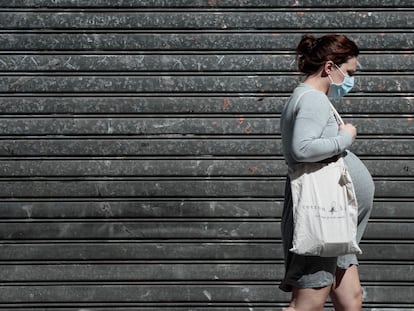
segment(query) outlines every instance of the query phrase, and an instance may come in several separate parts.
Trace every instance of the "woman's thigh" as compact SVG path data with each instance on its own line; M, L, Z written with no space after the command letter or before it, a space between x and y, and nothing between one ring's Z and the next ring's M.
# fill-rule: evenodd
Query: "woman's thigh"
M292 300L290 304L291 309L288 308L287 310L312 311L322 311L327 298L331 290L331 285L326 287L318 288L300 288L294 287L292 293Z

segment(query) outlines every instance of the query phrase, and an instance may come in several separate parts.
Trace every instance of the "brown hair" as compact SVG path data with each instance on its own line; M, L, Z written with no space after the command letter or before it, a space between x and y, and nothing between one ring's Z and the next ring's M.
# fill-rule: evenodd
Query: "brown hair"
M343 35L332 34L323 36L318 38L308 34L303 36L296 49L298 69L302 72L308 74L314 74L326 61L331 61L338 65L347 62L349 58L357 57L359 53L359 50L355 43Z

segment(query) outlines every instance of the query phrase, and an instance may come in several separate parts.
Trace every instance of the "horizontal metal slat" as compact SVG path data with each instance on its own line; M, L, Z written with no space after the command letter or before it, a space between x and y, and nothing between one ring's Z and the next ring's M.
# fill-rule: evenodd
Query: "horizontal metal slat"
M200 303L224 302L237 302L242 303L247 301L250 303L287 301L288 294L278 290L278 285L167 285L129 285L124 285L51 285L18 285L13 286L3 285L0 294L0 303L70 303L95 301L106 302L153 303L159 303L166 302L171 303L196 301ZM366 302L400 303L402 298L407 303L414 302L412 294L414 286L363 286L367 294Z
M192 160L188 159L176 160L163 159L157 160L125 160L34 160L4 161L0 160L0 177L39 176L53 176L57 177L72 176L145 176L149 177L154 176L243 176L285 176L287 171L286 165L284 160L268 160L264 159L256 160L210 160L206 159L200 160ZM410 162L399 165L410 165ZM399 171L404 170L400 168Z
M171 72L269 72L290 72L297 71L294 55L274 54L210 54L206 55L188 54L111 54L79 55L75 54L57 55L33 54L29 55L1 55L0 70L4 72ZM414 54L396 54L364 55L358 56L360 67L357 72L394 71L402 72L409 71L414 71Z
M285 177L287 172L287 166L284 160L262 159L253 160L249 159L217 159L213 160L207 159L163 159L153 160L149 159L135 160L122 159L116 160L61 160L55 159L53 160L0 160L0 177L116 177L188 177L277 177ZM406 159L371 159L363 161L373 176L394 177L414 177L414 160Z
M87 94L100 93L130 93L134 94L145 93L153 93L157 95L164 93L186 93L190 94L210 92L217 93L251 93L264 94L268 92L279 92L284 93L289 92L300 82L300 78L296 76L273 75L235 76L210 75L192 76L74 76L36 76L0 77L0 92L7 93L33 93L38 94L47 93L51 94L64 93L83 93ZM384 76L359 76L356 81L354 93L387 93L391 92L400 93L411 92L414 81L414 76L388 75Z
M72 138L58 139L54 138L46 139L12 139L4 138L0 147L0 156L92 156L103 157L114 156L118 157L137 156L234 156L282 156L281 139L269 138L219 138L205 137L194 139L183 136L181 139L176 137L157 139L139 139L132 137L127 139L123 137L104 138ZM409 156L414 155L414 141L409 138L405 139L397 138L359 138L352 146L352 151L360 156Z
M11 244L1 243L0 261L16 261L39 260L43 261L58 260L58 261L85 260L272 260L276 258L283 258L281 244L271 243L243 242L236 242L220 241L219 243L203 242L192 242L188 243L178 242L148 242L144 243L138 242L123 243L118 242L112 243L94 241L96 242L68 243L37 243L33 242L20 244ZM395 244L391 247L385 248L382 255L395 253ZM405 256L401 254L402 260Z
M77 240L92 239L102 239L106 240L117 239L149 240L154 239L208 239L229 239L233 240L242 239L273 239L280 236L278 223L264 223L234 222L157 222L115 222L93 223L88 222L80 223L25 223L4 223L0 224L0 236L2 240L37 240L50 239L54 240L65 239Z
M31 303L39 302L50 303L86 302L90 301L109 302L149 302L187 302L196 301L205 303L214 301L219 302L241 302L245 299L258 302L263 301L277 301L288 296L276 290L276 286L262 285L175 285L97 285L75 285L71 286L59 285L40 285L32 286L28 285L12 286L3 285L0 294L0 302L5 303L16 303L20 302Z
M246 264L230 263L226 264L218 263L205 264L195 263L173 264L175 263L155 264L128 264L118 263L116 264L54 264L50 265L44 264L40 265L36 264L22 265L0 265L0 275L2 282L87 282L94 282L99 281L108 282L139 282L146 281L150 282L159 281L212 281L216 282L225 281L274 281L281 278L284 268L282 264L268 264L254 263ZM403 276L404 266L399 269L394 269L399 275Z
M13 34L7 33L0 34L0 51L123 51L181 51L185 50L200 51L288 51L292 53L303 34L297 32L293 33L256 33L197 33L191 30L191 34L185 33L107 33L17 33ZM356 42L362 51L411 51L414 34L409 32L382 33L383 28L380 33L343 33Z
M85 222L8 222L0 223L0 236L2 240L53 240L58 241L59 239L82 240L88 239L109 240L125 239L130 240L175 239L212 239L219 240L227 239L231 240L248 239L281 239L280 221L251 221L247 220L229 221L170 221L115 221ZM414 240L414 227L412 222L395 222L390 223L376 222L370 222L364 235L365 240Z
M412 27L412 18L413 12L403 11L349 11L341 12L333 11L328 14L312 11L290 11L286 9L282 11L264 12L218 12L95 12L61 12L57 13L39 12L0 12L0 29L22 29L26 30L41 29L63 30L68 29L120 29L137 30L184 29L188 30L197 29L209 30L214 29L222 30L265 29L273 28L280 29L298 29L302 30L305 26L312 29L335 29L339 28L352 29L385 29L389 28L406 30Z
M262 201L258 200L246 201L197 201L175 200L161 201L151 200L152 201L111 202L111 201L87 202L0 202L0 208L2 212L2 219L17 218L29 219L44 218L113 218L164 218L179 217L183 219L188 218L244 218L248 217L259 218L273 218L280 217L283 203L279 201Z
M86 197L90 198L121 197L191 197L193 198L202 197L273 197L283 195L284 180L274 180L270 181L253 179L251 180L228 180L216 179L214 180L133 180L81 181L83 180L75 181L70 180L64 181L0 181L0 197L7 198L30 198L52 197L79 198ZM409 186L409 183L400 183L403 188Z
M414 245L410 243L411 244L398 244L403 241L395 241L388 244L383 244L383 241L379 241L370 243L364 242L364 238L361 244L361 246L363 253L357 257L361 260L376 261L380 262L383 261L393 261L397 262L401 260L401 261L405 261L412 262L412 253L414 249Z
M0 197L5 198L108 198L231 198L281 198L284 194L285 179L275 179L271 180L261 179L223 179L217 178L201 180L197 179L191 180L176 179L172 180L143 179L139 180L111 180L66 180L55 180L41 181L37 180L15 181L0 181ZM412 198L413 192L414 180L375 180L376 198Z
M66 96L55 97L51 96L22 96L16 97L0 96L0 114L29 114L35 116L39 114L61 114L65 115L80 114L88 115L93 114L134 114L159 114L163 115L174 114L186 114L187 116L197 114L272 114L281 113L284 105L288 99L286 95L266 97L259 95L256 97L236 96L221 96L207 95L202 97L198 96L168 96L164 97L132 96L87 96L82 97L75 95L70 97ZM364 93L364 97L348 96L340 100L333 101L340 113L369 114L411 114L414 110L414 96L390 96L386 95L379 97Z
M2 219L73 219L142 219L161 218L165 219L172 218L201 218L205 219L226 218L281 218L283 206L283 198L264 200L250 199L246 201L234 200L210 200L206 201L188 200L183 199L162 201L152 200L137 200L121 201L117 200L81 201L74 201L70 202L64 201L22 201L16 202L3 200L0 205ZM414 208L410 201L379 201L375 200L371 216L371 219L414 219Z
M2 119L0 125L0 135L112 135L122 135L185 134L199 135L220 134L240 135L269 134L275 134L279 132L279 120L272 118L251 118L239 116L235 116L232 118L222 118L218 117L214 118L176 118L172 117L164 118L96 118L92 119L88 118L46 119ZM396 119L387 120L381 119L381 123L386 125L389 120L391 128L395 123L399 124L396 128L404 127L407 122L400 122ZM370 119L370 124L375 123Z
M194 156L203 154L208 155L272 155L281 154L281 149L280 142L276 143L276 140L268 139L251 140L235 139L230 140L216 139L187 140L189 139L181 139L174 138L159 140L151 140L145 139L141 140L133 139L98 140L94 139L45 139L41 140L37 139L13 140L3 140L0 150L0 156L39 156L44 155L53 156L74 155L95 156L105 156L152 155L189 155ZM392 151L398 150L395 142ZM404 146L409 142L404 142Z
M248 92L253 92L262 93L275 91L284 92L292 89L298 82L298 78L293 76L208 76L201 76L116 76L31 76L9 77L0 77L0 92L9 93L93 93L97 92L100 93L156 93L157 95L168 92L182 92L189 93L212 92L235 92L239 93ZM392 79L392 77L384 77L384 79ZM397 78L401 81L402 77Z
M209 303L207 307L190 305L182 307L183 304L176 304L179 306L173 306L159 305L155 307L147 306L143 307L138 304L133 307L116 306L108 307L96 307L90 304L89 309L95 311L164 311L188 311L189 306L192 311L245 311L247 307L241 306L229 306L229 304L217 306L221 304L213 304ZM361 311L372 311L373 307L377 311L413 311L409 304L392 304L387 307L383 308L374 303L375 304L365 304ZM264 303L254 305L249 302L248 307L253 311L278 311L282 308L287 306L286 301L281 303L274 303L270 304ZM37 304L30 308L13 306L13 309L17 311L44 311L44 307L39 307ZM53 307L53 310L60 311L79 311L79 307ZM327 303L325 310L328 311L335 311L333 307L328 307L332 304ZM271 306L263 307L263 305L273 305ZM0 304L0 310L3 308Z
M413 7L413 3L409 0L393 0L392 2L385 0L361 0L357 2L340 0L331 0L327 2L323 0L303 0L299 3L292 4L291 0L265 0L245 1L235 0L217 1L195 0L168 1L162 0L119 0L109 2L105 0L96 0L92 2L81 0L55 0L51 2L47 0L10 0L5 3L2 3L1 7L6 8L42 8L46 7L51 8L152 8L244 8L292 8L310 7L314 8L327 7L342 8L369 7L373 8L384 7L392 7L396 8L407 7Z
M397 218L403 218L414 219L414 207L412 203L408 200L404 202L382 201L374 201L374 207L371 214L371 219L380 218L388 219Z
M146 282L168 281L189 282L193 281L216 282L231 281L246 282L257 281L278 282L283 278L285 268L283 263L164 263L142 263L132 264L128 263L76 264L0 264L0 276L3 283L18 282L116 282ZM399 264L395 265L367 264L363 263L359 268L360 278L365 282L373 282L377 281L388 282L414 282L414 275L410 264L405 265Z
M129 261L140 260L150 261L159 260L184 260L188 261L207 260L224 260L228 261L247 260L283 260L283 250L281 242L248 242L228 241L206 242L194 240L190 242L167 242L163 241L153 242L124 242L116 241L112 243L110 241L102 242L95 241L91 242L86 241L75 243L53 241L53 243L31 242L8 243L4 240L0 247L0 261L23 261L96 261L125 260ZM412 261L412 254L414 250L414 243L391 242L386 244L382 242L370 243L364 242L360 245L364 253L358 257L363 261Z
M67 118L38 118L34 119L24 118L18 118L2 119L0 123L0 136L23 135L60 135L103 135L107 136L116 135L162 135L169 134L192 135L245 135L249 136L260 135L280 135L280 119L275 117L262 117L258 118L239 116L229 117L200 117L196 118L188 117L142 118L138 117L84 118L73 117ZM357 126L359 135L412 135L414 128L413 116L388 118L377 118L373 117L365 118L344 118L344 121L349 122Z

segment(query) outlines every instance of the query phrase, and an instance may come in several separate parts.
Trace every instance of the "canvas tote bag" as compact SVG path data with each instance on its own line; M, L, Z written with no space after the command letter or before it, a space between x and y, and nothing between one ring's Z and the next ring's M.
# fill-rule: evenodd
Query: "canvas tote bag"
M353 184L343 158L341 156L337 161L329 163L300 163L289 169L293 206L294 231L293 238L293 246L289 251L302 255L311 255L325 257L334 257L345 254L358 254L362 253L356 241L358 208ZM331 105L338 122L344 123L335 108ZM299 100L307 91L300 95L294 106L294 114Z

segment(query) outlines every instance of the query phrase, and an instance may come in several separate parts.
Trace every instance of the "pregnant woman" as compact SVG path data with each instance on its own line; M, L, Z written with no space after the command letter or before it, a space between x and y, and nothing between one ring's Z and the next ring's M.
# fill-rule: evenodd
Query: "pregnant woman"
M331 34L316 38L310 35L303 36L296 49L299 70L306 75L305 80L296 87L284 108L281 118L281 128L284 158L291 169L300 162L319 162L328 163L343 157L353 181L358 205L358 217L357 240L359 242L365 230L373 204L374 186L371 175L358 157L348 150L356 138L356 128L351 124L338 124L331 107L329 99L345 96L352 88L354 83L353 75L357 69L359 49L354 42L342 35ZM295 254L288 250L292 248L293 226L292 198L289 178L287 178L286 185L284 207L282 218L282 235L285 257L285 276L280 286L283 291L292 292L291 305L284 311L322 311L327 297L330 296L336 311L356 311L362 309L362 290L359 278L357 257L352 254L335 257L306 256Z

